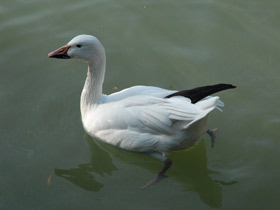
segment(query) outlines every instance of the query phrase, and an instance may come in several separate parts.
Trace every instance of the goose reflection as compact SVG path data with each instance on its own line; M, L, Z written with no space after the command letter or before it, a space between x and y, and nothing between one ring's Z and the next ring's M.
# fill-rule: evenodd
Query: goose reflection
M89 146L90 147L91 155L90 163L80 164L77 168L67 169L55 169L55 175L56 175L63 178L84 189L90 191L97 191L101 190L104 186L103 184L95 180L94 173L103 176L107 174L108 175L112 175L113 170L114 171L118 169L113 165L111 156L106 152L101 149L101 147L97 146L93 140L88 137L86 139ZM102 161L100 161L100 157L102 157Z
M211 174L219 174L219 172L208 169L207 164L207 156L204 141L200 141L196 146L186 151L174 152L170 156L174 161L173 169L168 172L168 177L181 183L183 187L183 191L190 192L194 192L198 194L202 202L213 208L220 208L222 203L222 185L230 185L236 183L235 181L228 182L211 179ZM91 158L90 163L85 164L81 164L76 168L66 170L62 169L55 169L55 174L86 190L93 191L98 191L104 187L104 185L96 180L97 174L101 176L108 175L112 175L112 172L118 170L116 166L113 163L112 157L127 164L132 164L147 169L153 173L157 169L155 165L158 162L148 157L143 156L139 154L124 151L98 141L93 140L90 136L86 136L86 140L91 150ZM100 161L100 157L102 157L102 161ZM143 180L144 183L147 180Z
M172 171L170 171L169 176L175 179L183 184L183 190L188 192L190 191L198 193L200 198L204 203L213 208L220 208L222 203L222 185L230 185L236 182L228 182L215 180L210 176L213 174L219 174L219 172L212 170L207 167L207 157L206 153L205 144L203 140L194 147L194 148L187 151L179 152L172 154L172 158L176 164Z

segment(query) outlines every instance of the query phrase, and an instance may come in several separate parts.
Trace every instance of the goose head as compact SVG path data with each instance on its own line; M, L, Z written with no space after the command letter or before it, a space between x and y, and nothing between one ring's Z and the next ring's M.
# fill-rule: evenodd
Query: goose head
M58 49L54 51L49 53L48 56L50 58L69 59L72 58L81 60L89 63L90 62L96 58L101 58L105 57L105 51L102 45L99 40L95 37L90 35L79 35L75 37L67 44L68 45L63 46Z

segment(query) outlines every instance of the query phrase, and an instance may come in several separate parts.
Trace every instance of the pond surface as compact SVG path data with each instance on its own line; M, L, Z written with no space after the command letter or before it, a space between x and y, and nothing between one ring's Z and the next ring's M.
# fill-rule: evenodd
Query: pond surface
M71 1L0 0L0 29L1 35L0 66L0 162L1 172L0 209L128 209L242 209L278 209L280 205L280 163L280 82L280 2L276 0L175 0L171 1L91 0ZM86 75L87 65L75 60L58 60L46 58L49 52L65 44L77 34L91 34L97 36L104 46L107 54L107 70L103 90L108 94L137 84L159 86L165 88L181 90L216 83L230 83L236 85L238 89L222 92L218 94L225 103L224 112L215 111L210 115L209 128L219 128L215 148L211 149L210 138L206 134L198 145L189 150L171 153L170 157L174 164L167 174L169 178L144 190L139 189L146 182L162 167L160 162L144 155L127 152L98 142L85 134L80 120L79 99Z

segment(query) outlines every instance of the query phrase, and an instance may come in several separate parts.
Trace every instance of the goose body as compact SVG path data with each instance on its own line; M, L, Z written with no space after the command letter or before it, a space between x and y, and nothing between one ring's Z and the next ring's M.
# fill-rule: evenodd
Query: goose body
M223 84L208 86L186 92L181 92L149 86L134 86L112 94L108 95L102 93L102 85L104 80L106 64L105 50L96 37L89 35L79 35L73 39L66 45L53 52L49 53L49 57L60 58L74 58L82 60L88 63L88 71L87 76L81 96L80 107L83 126L86 132L93 137L107 143L130 151L146 153L163 161L167 159L163 154L170 151L185 149L195 144L204 135L207 130L207 119L210 112L219 106L224 106L217 96L213 97L203 93L207 89L212 88L212 93L235 87L231 85ZM192 100L193 95L198 98L195 104Z

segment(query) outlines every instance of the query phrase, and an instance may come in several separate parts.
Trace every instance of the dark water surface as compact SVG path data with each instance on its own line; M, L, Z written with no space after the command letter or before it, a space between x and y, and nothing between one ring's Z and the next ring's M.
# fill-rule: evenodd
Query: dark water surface
M69 1L1 0L0 7L0 65L0 130L1 134L0 147L0 209L170 209L278 209L280 205L280 169L279 165L280 155L280 70L280 2L275 0L262 1L258 0L183 0L164 1L95 0ZM111 93L136 84L151 85L174 89L183 89L224 82L237 85L238 89L223 92L219 94L226 105L223 113L216 111L211 114L209 128L219 127L217 142L215 148L211 149L209 137L205 135L204 139L191 150L171 153L174 164L167 174L169 178L145 190L140 190L140 186L153 177L154 173L160 169L162 163L149 157L120 150L100 143L86 135L81 125L79 106L80 93L86 76L87 65L73 60L67 61L48 59L47 53L65 44L76 35L85 33L97 36L104 45L107 53L107 70L104 86L104 93Z

